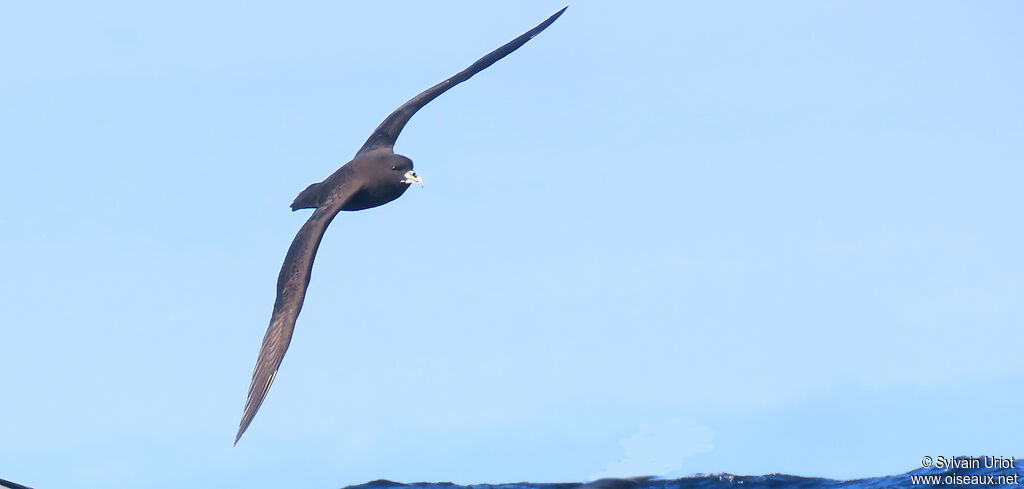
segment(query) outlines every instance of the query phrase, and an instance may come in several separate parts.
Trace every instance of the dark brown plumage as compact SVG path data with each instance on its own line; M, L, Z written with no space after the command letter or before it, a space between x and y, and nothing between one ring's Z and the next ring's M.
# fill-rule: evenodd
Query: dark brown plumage
M537 26L483 57L464 70L419 94L394 111L378 126L351 160L323 181L309 186L299 194L291 205L292 209L315 208L313 213L296 235L287 253L278 278L277 293L272 315L253 374L242 418L235 440L236 444L251 422L268 392L290 342L296 320L302 306L316 252L326 228L341 210L354 211L379 206L399 198L412 183L423 183L415 173L411 159L393 153L393 147L404 126L417 111L438 96L516 50L551 24L564 12L564 8Z

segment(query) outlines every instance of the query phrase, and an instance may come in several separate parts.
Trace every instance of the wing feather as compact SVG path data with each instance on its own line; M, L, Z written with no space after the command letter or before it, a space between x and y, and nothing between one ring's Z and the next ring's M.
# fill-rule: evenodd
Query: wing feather
M341 209L346 199L340 199L330 205L317 208L298 232L290 246L278 277L277 294L270 323L264 338L253 374L243 414L235 440L236 444L251 422L262 403L275 377L290 342L296 320L302 307L316 253L326 228Z
M545 29L559 17L568 8L565 7L537 26L481 58L464 70L424 91L408 101L388 116L375 130L356 154L361 154L383 146L393 147L400 133L411 118L417 111L443 93L458 84L468 79L514 51Z

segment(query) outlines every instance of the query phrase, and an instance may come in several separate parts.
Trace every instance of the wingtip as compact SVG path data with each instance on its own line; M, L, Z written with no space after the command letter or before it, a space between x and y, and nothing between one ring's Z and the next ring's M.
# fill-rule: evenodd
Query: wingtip
M251 422L251 416L247 419L243 418L242 422L240 423L238 431L234 440L233 446L237 446L240 439L246 431L248 427Z
M240 439L246 431L248 427L251 422L252 418L251 416L247 416L248 410L243 416L243 418L240 424L234 440L233 446L237 446Z
M565 6L533 29L527 32L524 36L527 39L531 39L536 36L543 31L560 17L569 6Z

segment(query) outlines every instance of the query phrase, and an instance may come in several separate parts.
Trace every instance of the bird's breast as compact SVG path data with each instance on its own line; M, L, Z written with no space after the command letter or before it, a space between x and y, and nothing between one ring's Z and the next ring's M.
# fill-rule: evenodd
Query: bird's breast
M402 195L408 188L410 184L400 183L393 184L381 184L362 188L354 195L342 206L342 210L351 211L358 211L383 205L396 199Z

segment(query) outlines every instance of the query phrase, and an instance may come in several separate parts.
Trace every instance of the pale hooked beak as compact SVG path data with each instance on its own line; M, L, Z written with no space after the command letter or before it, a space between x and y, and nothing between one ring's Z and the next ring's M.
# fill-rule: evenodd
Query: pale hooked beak
M410 184L414 183L418 184L423 188L423 181L421 177L417 176L415 172L410 170L404 174L404 179L400 182Z

